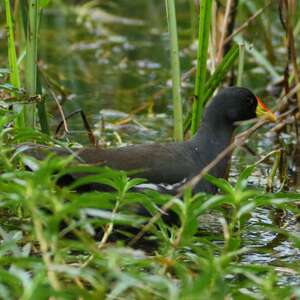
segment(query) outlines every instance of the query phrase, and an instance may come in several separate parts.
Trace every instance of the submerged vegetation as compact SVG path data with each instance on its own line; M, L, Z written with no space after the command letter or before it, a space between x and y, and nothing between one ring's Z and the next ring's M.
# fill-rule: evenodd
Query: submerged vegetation
M299 2L291 0L269 1L202 0L133 1L129 0L108 1L13 1L5 0L0 6L1 18L0 82L0 299L270 299L300 299L300 255L298 174L300 161L297 124L300 99L299 51L300 11ZM169 140L172 135L179 140L194 133L201 120L203 107L218 88L238 83L248 87L261 96L272 95L270 102L279 115L277 124L258 131L252 142L236 141L240 148L234 154L229 181L206 176L221 192L216 195L201 193L193 195L189 186L176 196L165 195L153 190L137 190L133 188L146 181L131 178L125 173L101 167L74 164L72 156L60 157L53 153L41 162L25 154L19 144L30 142L64 147L89 143L120 144L153 140ZM81 178L67 186L60 186L59 178L74 171L92 174ZM108 186L110 192L88 191L74 192L92 181ZM171 225L166 215L170 212L178 217ZM140 206L149 213L141 214ZM244 129L250 127L255 125L243 124ZM174 121L171 121L174 106ZM169 129L175 127L173 135Z

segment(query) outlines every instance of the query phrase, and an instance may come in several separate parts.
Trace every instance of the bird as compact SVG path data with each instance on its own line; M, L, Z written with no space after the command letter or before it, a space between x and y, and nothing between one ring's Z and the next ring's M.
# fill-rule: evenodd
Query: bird
M187 141L180 142L164 143L140 144L108 149L85 147L77 149L75 158L81 162L89 165L100 166L106 166L116 170L129 171L131 177L145 178L147 182L161 186L165 190L170 193L174 193L174 189L168 189L163 187L170 186L176 186L177 190L182 183L192 178L201 172L201 170L216 158L225 148L229 146L233 139L235 130L237 126L237 122L259 117L274 122L276 117L265 105L260 98L256 96L247 88L234 86L225 88L218 92L210 101L206 108L200 125L195 135ZM59 155L70 155L70 152L58 147L48 147L34 144L26 148L25 153L41 159L51 152L55 152ZM214 167L209 172L210 175L219 178L225 178L227 177L231 154L228 154ZM215 194L218 189L211 183L203 179L193 188L193 193L203 192ZM78 176L84 176L84 174L72 174L75 180Z

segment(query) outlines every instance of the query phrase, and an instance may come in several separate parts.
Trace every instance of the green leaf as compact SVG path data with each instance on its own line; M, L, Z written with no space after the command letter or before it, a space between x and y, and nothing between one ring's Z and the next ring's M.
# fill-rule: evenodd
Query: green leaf
M204 105L208 102L216 89L224 79L229 70L233 67L233 65L237 58L239 53L239 48L237 44L234 44L224 57L222 61L217 67L215 71L211 77L209 78L205 84L204 91L205 89L203 101ZM191 112L188 117L186 119L184 123L184 126L185 130L190 126L192 117L192 116Z
M249 176L251 175L256 167L255 163L254 165L249 166L244 169L240 175L238 180L236 184L236 189L240 190L244 190L246 188L248 181Z
M226 180L222 178L217 178L211 175L208 174L203 178L213 184L219 188L224 192L231 195L234 195L235 191L231 184Z
M232 67L234 63L238 57L239 52L239 48L237 44L234 44L227 53L224 57L222 61L217 67L214 73L208 80L205 85L204 103L208 103L207 102L213 94L215 90L220 84L223 80L228 72Z
M148 180L140 178L139 178L133 178L135 179L131 179L126 185L126 189L127 191L136 186L144 183Z
M45 7L49 4L50 0L40 0L40 4L39 2L40 6L40 8L44 8Z
M204 95L206 78L207 68L208 49L210 28L211 24L212 16L212 0L202 0L201 3L199 21L198 49L197 54L196 82L195 85L195 93L196 99L193 105L192 122L191 128L194 135L198 127L200 119L201 119L204 106Z
M195 215L199 215L205 212L214 207L220 207L222 204L230 202L230 197L222 195L215 195L217 196L213 196L203 203L194 213Z

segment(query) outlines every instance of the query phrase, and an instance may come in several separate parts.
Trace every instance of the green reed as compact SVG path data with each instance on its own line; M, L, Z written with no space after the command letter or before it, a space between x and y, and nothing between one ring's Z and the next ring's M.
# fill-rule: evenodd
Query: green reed
M201 0L199 19L198 47L197 56L196 78L195 87L194 93L195 99L193 106L192 119L191 129L193 134L195 133L199 125L203 111L204 105L204 88L206 80L207 70L208 47L209 43L210 28L211 24L212 6L212 0Z
M9 0L5 0L6 23L7 28L8 50L8 59L10 74L10 82L16 89L20 89L21 85L20 79L19 70L17 59L15 40L14 33L14 24L12 16L10 1ZM21 105L15 105L15 107L14 107L17 111L21 112L19 117L17 119L17 123L20 127L24 126L24 116Z
M183 140L183 120L182 111L181 88L180 63L178 43L177 30L176 15L175 0L166 0L166 6L170 36L171 65L172 79L173 107L174 129L174 139L178 141Z
M10 82L15 88L19 89L24 85L28 96L38 99L37 94L42 95L42 88L38 86L37 68L38 58L38 37L39 23L41 16L41 10L42 6L47 4L47 1L30 0L28 3L25 1L16 2L14 8L15 14L21 16L20 18L16 18L15 22L20 22L19 26L25 34L25 45L23 45L21 40L17 40L18 48L26 53L25 57L24 74L24 84L21 82L17 54L14 27L14 22L12 14L11 4L9 0L5 0L6 22L8 34L8 57L10 72ZM16 124L20 127L33 127L36 125L37 113L38 112L42 131L49 134L47 115L44 101L39 103L23 104L15 104L14 106L19 115L16 119L17 120Z

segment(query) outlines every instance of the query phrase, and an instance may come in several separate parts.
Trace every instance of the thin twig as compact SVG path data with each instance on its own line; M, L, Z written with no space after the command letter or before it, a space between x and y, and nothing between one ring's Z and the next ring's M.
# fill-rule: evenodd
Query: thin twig
M150 105L153 105L150 102L146 102L139 107L130 112L127 117L117 121L113 124L118 125L123 125L128 123L134 119L135 115L140 112L148 108L149 108Z
M97 247L99 250L103 248L107 242L111 233L112 233L114 225L114 219L116 214L119 207L120 202L118 200L112 212L112 216L111 221L109 224L108 223L105 229L101 240ZM94 254L91 254L86 261L82 264L81 268L83 268L87 266L94 258Z
M79 113L81 117L85 128L88 134L89 140L92 145L96 147L97 147L98 143L96 138L90 126L85 114L81 108L80 108L76 110L67 115L63 120L59 123L55 132L55 136L57 136L60 130L62 125L64 124L64 119L65 121L67 120L74 116L74 115Z
M232 3L232 0L228 0L226 6L225 14L223 23L221 31L221 36L218 47L218 51L216 60L218 64L220 62L223 55L224 49L224 43L227 31L227 26L229 21L230 11Z
M109 224L107 224L106 228L105 228L103 236L98 246L98 249L104 248L103 247L108 240L108 239L110 235L113 230L114 223L114 219L120 204L120 201L118 200L112 212L112 216L111 221Z
M293 87L288 94L284 95L278 100L278 104L275 106L274 110L277 111L281 112L285 111L288 107L288 100L290 99L296 94L300 91L300 83L297 84L297 85ZM283 117L283 114L281 114L280 117Z
M239 33L249 26L253 20L254 21L259 15L261 15L264 11L272 2L272 0L270 0L264 7L260 9L238 28L230 35L225 39L224 44L226 44L234 37Z
M156 221L158 221L162 214L163 214L169 210L174 204L176 201L176 197L179 195L180 197L181 191L179 194L173 197L166 203L165 203L159 211L149 220L147 224L145 224L139 232L128 244L129 248L130 247L136 243L136 242L142 238L145 233L146 232L154 225Z
M226 30L226 34L225 37L231 35L234 30L235 25L236 21L236 16L237 16L239 0L233 0L231 4L229 16L229 19ZM230 49L232 45L231 41L227 43L224 43L223 48L224 48L223 52L224 51L223 55L225 55Z

